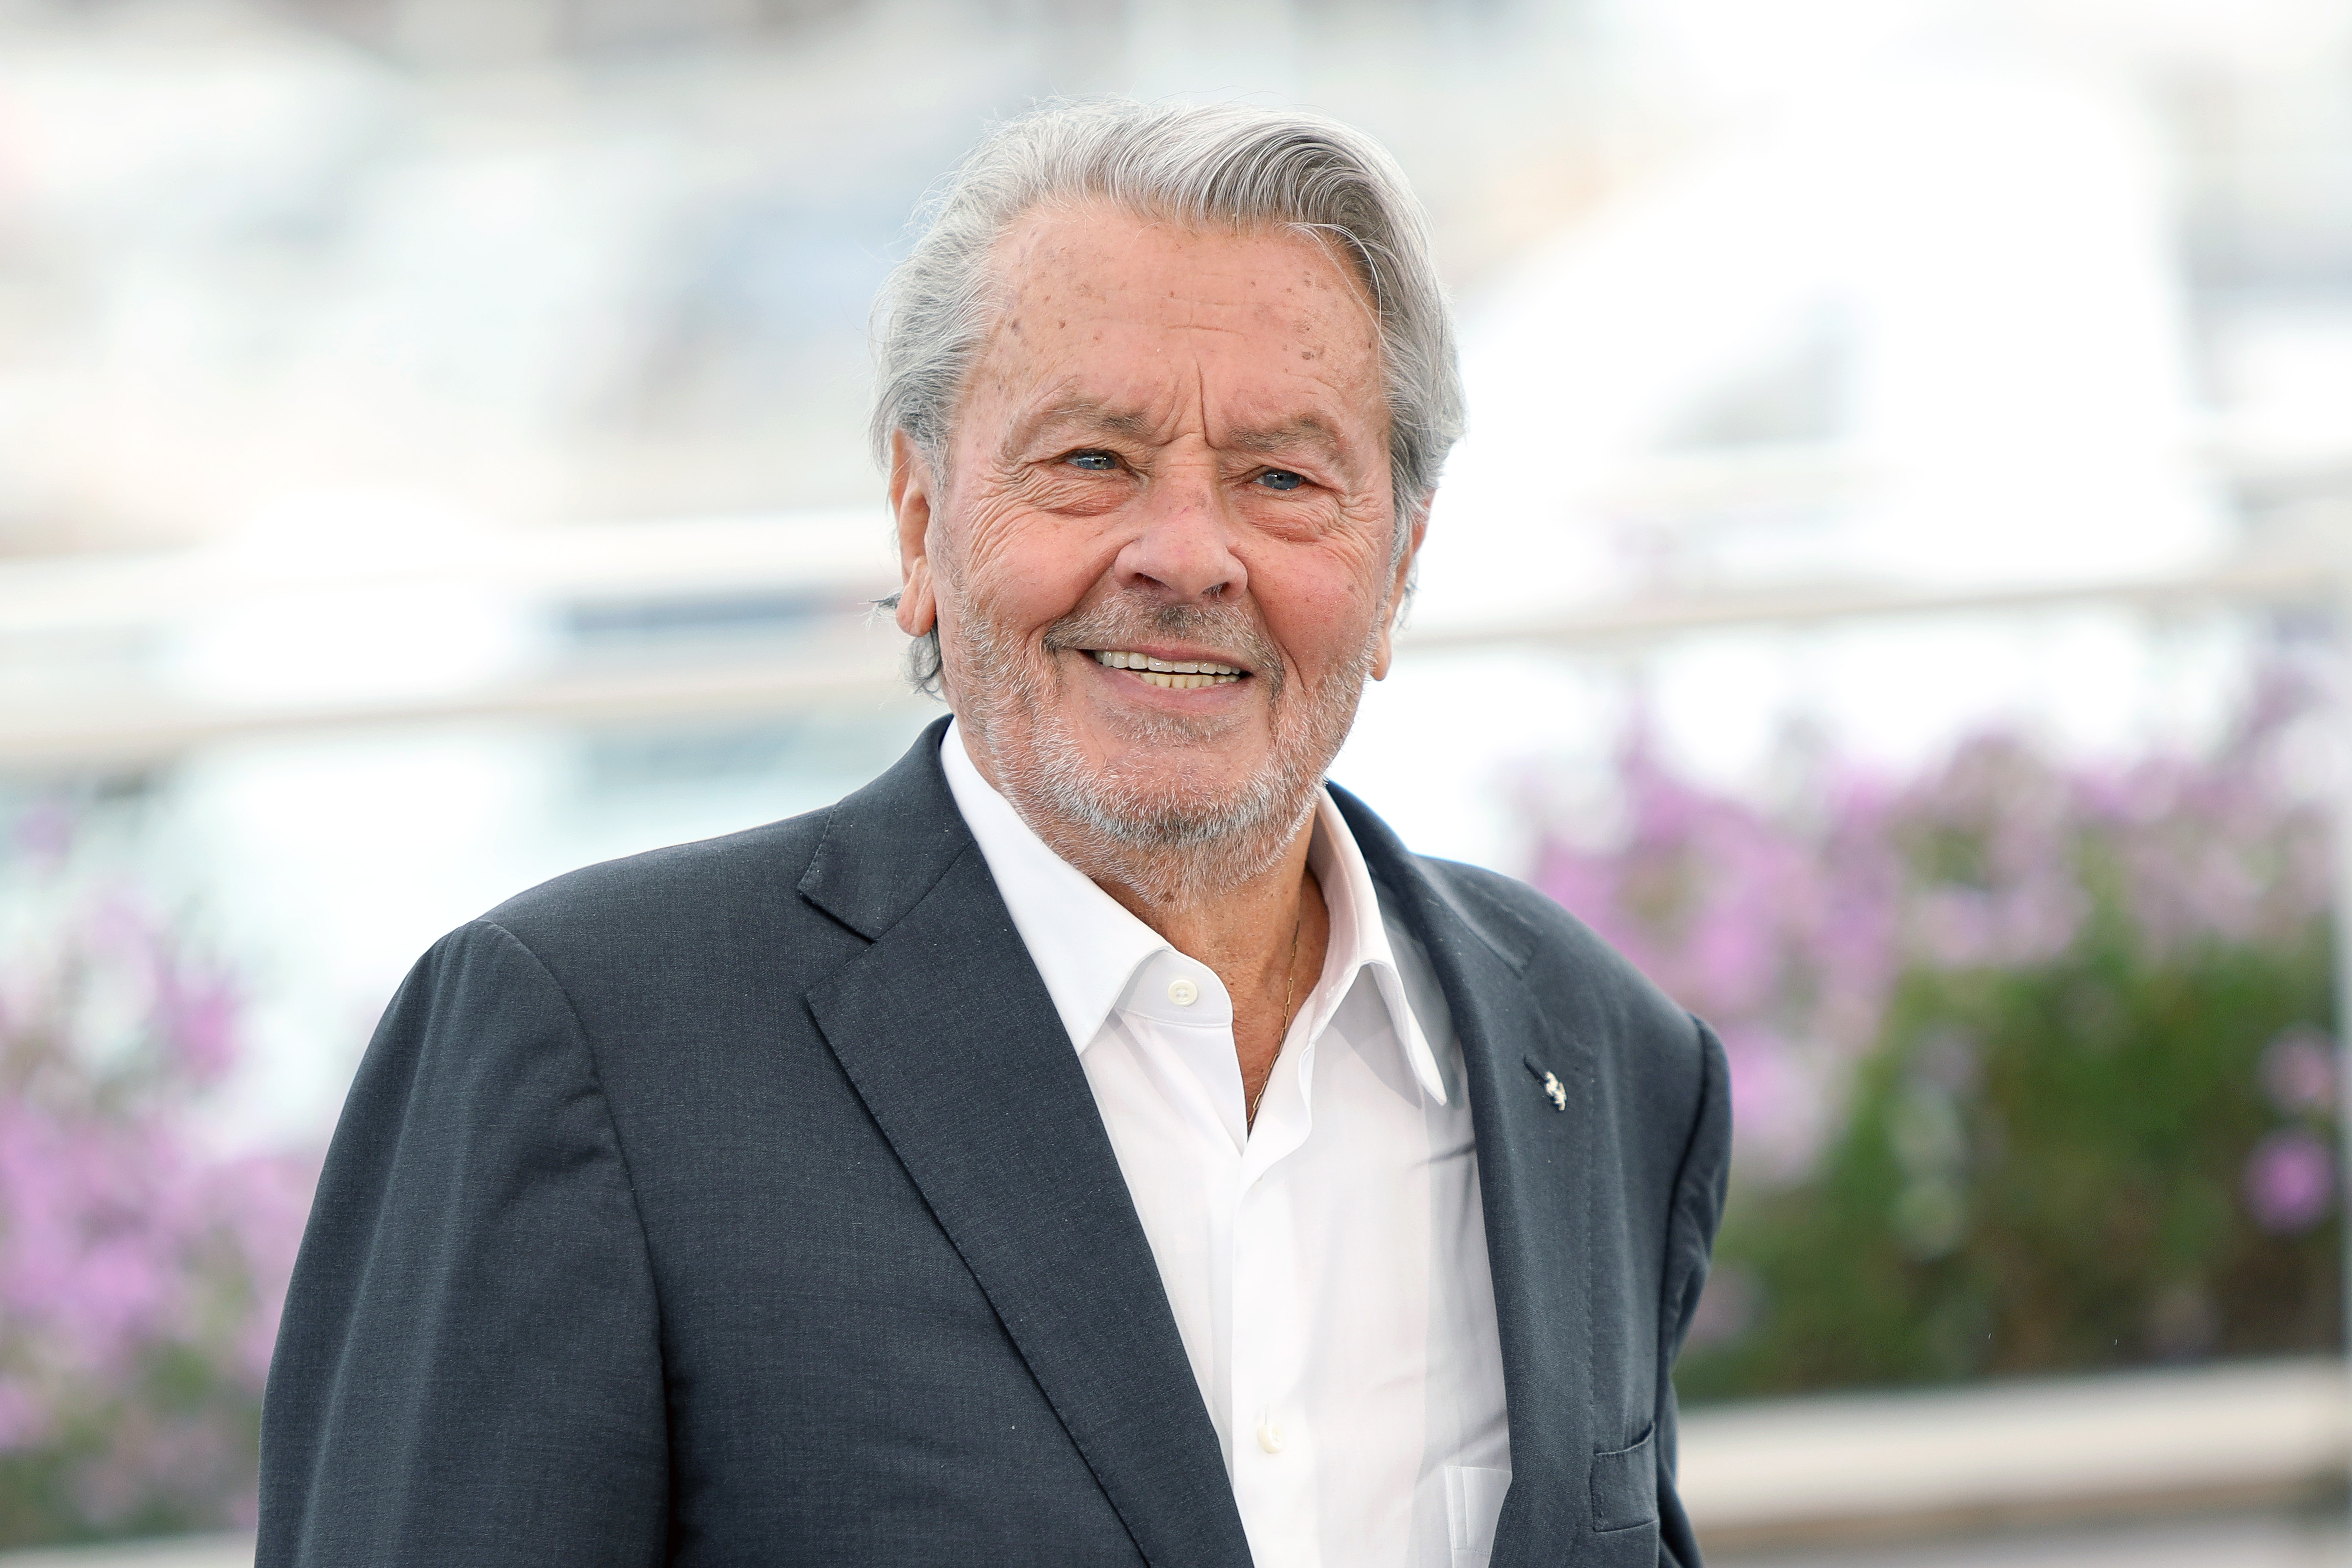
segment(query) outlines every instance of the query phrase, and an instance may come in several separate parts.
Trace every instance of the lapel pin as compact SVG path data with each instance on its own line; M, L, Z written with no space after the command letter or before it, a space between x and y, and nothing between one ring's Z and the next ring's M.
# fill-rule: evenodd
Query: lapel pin
M1541 1090L1549 1100L1554 1111L1565 1111L1567 1105L1567 1095L1564 1086L1555 1074L1539 1067L1530 1058L1526 1063L1528 1069L1538 1080Z

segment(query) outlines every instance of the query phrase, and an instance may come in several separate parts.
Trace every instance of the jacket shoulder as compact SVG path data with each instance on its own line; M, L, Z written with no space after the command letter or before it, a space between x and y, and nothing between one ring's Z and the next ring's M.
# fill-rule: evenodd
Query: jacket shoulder
M536 952L581 956L680 940L698 942L797 918L823 921L798 895L797 887L836 807L831 807L713 838L675 845L581 868L535 886L487 911L477 923L499 927Z
M1697 1021L1582 921L1542 891L1516 878L1472 865L1416 856L1420 868L1473 921L1485 938L1518 969L1547 1003L1601 1025L1600 1038L1642 1053L1663 1058L1694 1075L1698 1071L1701 1050Z

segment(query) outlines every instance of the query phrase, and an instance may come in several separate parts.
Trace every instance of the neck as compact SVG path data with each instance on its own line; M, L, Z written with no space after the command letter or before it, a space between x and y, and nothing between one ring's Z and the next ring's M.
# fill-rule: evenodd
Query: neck
M1170 847L1143 847L1043 809L1047 802L1016 799L982 746L967 732L964 750L982 776L1013 804L1045 844L1176 949L1215 972L1233 1001L1235 1049L1252 1116L1290 1025L1321 974L1328 931L1328 910L1308 862L1320 784L1302 802L1296 822L1277 837L1263 827L1206 842Z
M1080 864L1098 886L1178 950L1215 971L1233 1001L1234 1048L1241 1075L1246 1120L1252 1124L1292 1022L1322 973L1328 938L1328 912L1319 886L1307 863L1315 821L1311 814L1274 863L1252 876L1218 887L1188 878L1181 896L1170 896L1166 879L1125 879Z

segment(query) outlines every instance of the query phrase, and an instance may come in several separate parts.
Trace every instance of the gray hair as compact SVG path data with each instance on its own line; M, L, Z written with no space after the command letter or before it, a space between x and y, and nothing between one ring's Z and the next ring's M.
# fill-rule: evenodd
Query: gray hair
M1462 430L1464 404L1449 310L1432 260L1424 216L1393 159L1371 139L1329 118L1300 110L1105 99L1052 102L994 127L924 205L922 237L887 279L877 302L877 393L869 432L877 460L888 465L892 434L902 430L936 469L944 470L950 429L970 371L992 328L999 288L989 263L997 241L1021 216L1042 205L1098 200L1195 227L1283 226L1335 241L1370 294L1379 324L1388 411L1397 556ZM922 689L938 691L936 633L910 649L910 672Z

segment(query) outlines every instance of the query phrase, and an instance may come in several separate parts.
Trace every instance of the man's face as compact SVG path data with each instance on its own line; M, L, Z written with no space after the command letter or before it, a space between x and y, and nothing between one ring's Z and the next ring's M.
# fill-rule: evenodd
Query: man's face
M1249 833L1288 839L1352 720L1364 676L1385 673L1391 612L1411 559L1397 554L1378 333L1361 286L1323 246L1288 231L1204 234L1094 207L1030 215L999 244L1002 312L967 385L943 475L903 445L892 480L907 579L900 622L917 631L936 610L949 692L981 766L1051 841L1046 820L1076 816L1085 835L1169 849Z

